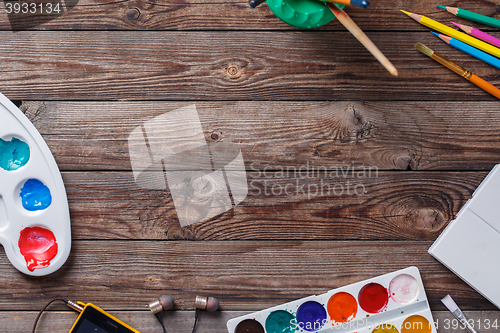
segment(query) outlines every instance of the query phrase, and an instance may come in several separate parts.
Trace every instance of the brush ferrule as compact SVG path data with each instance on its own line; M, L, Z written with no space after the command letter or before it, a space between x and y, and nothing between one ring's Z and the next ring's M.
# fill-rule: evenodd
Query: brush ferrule
M453 312L452 313L470 333L477 333L467 320L465 317L465 316L459 307L458 309Z
M462 76L468 80L470 80L471 76L472 76L472 72L471 72L467 70L465 70L464 74Z

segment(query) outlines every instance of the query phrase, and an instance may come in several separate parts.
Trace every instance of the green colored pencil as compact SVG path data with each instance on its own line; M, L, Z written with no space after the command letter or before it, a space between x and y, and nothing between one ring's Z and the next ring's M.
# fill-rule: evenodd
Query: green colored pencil
M437 7L444 9L450 13L459 17L473 21L481 23L498 28L500 28L500 20L487 16L479 14L466 10L460 8L452 7L447 7L439 5L437 5Z

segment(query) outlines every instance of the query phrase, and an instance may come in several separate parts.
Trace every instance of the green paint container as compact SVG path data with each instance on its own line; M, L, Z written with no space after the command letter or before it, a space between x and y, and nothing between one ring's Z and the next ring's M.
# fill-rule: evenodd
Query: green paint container
M286 23L295 27L306 29L316 28L324 25L336 18L327 5L320 1L316 0L267 0L268 6L277 17ZM343 9L345 5L338 5Z

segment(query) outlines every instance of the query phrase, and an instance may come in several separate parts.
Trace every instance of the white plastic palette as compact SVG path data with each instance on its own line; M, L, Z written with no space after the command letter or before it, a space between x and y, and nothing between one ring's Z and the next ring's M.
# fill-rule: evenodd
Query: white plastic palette
M229 333L292 333L296 332L379 333L437 333L419 271L415 266L332 290L322 295L315 295L243 316L229 320L227 326ZM378 302L377 295L370 292L376 288L385 289L387 301L386 306L381 306L379 310L374 310L373 305ZM354 299L353 303L345 302L345 299ZM352 305L356 306L355 311L350 311ZM353 315L343 316L346 312Z
M71 247L71 234L69 209L65 190L61 175L54 159L48 147L42 137L24 114L11 102L4 95L0 94L0 138L4 147L14 138L23 142L29 146L29 158L25 164L13 170L0 168L0 242L3 246L8 258L14 267L26 274L36 276L42 276L55 272L65 263L69 255ZM37 183L43 183L50 191L51 201L47 207L36 207L32 209L25 208L21 195L21 190L29 179ZM25 236L29 234L29 239L23 238L26 244L30 244L29 249L21 253L20 244L20 237L23 230ZM45 232L53 234L57 247L55 247L53 239L44 239ZM49 260L46 255L48 248L52 252ZM39 202L35 200L34 206L40 206ZM43 232L37 235L38 230ZM38 262L36 266L32 261ZM0 154L5 153L5 148Z

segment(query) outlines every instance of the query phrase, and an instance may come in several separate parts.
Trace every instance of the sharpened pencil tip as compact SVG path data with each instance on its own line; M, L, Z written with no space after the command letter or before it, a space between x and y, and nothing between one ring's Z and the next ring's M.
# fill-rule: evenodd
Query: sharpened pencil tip
M412 13L402 10L399 10L409 16L412 14Z
M450 22L459 28L461 28L461 24L453 22L454 21L450 21Z
M445 10L446 10L448 9L444 6L440 5L436 5L436 6Z

